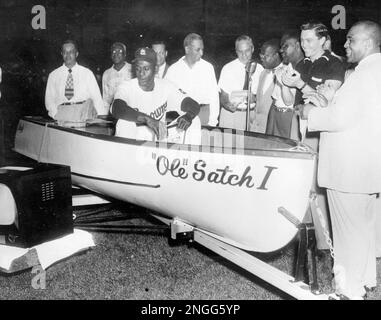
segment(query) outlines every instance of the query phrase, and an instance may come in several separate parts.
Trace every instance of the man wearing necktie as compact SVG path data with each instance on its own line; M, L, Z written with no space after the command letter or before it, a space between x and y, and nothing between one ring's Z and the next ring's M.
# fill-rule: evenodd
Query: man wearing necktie
M73 81L72 70L70 67L68 70L68 74L65 89L65 96L69 101L74 95L74 86Z
M296 90L293 88L289 88L282 83L281 77L285 70L293 70L291 63L280 63L280 55L276 54L279 59L278 66L274 70L275 79L275 84L272 95L273 103L269 112L266 130L266 134L290 138L298 141L298 126L292 126L293 120L297 118L294 113L294 105ZM277 52L281 52L279 45L276 46ZM283 46L284 39L282 37L281 42Z
M262 45L260 52L260 56L264 69L260 75L257 93L257 99L255 111L251 113L250 121L251 123L250 127L253 132L265 133L268 120L269 111L273 101L272 96L275 85L275 71L281 67L282 67L281 60L279 54L279 42L276 38L271 40L267 41Z
M237 57L236 59L226 64L222 69L218 84L220 91L220 98L221 108L219 122L219 126L222 127L245 130L246 126L247 93L249 81L251 79L251 100L252 102L250 108L254 110L255 94L256 94L259 81L259 76L263 70L263 68L260 64L256 64L256 68L251 75L248 67L252 61L252 56L254 52L254 46L251 38L245 34L237 38L235 42L235 46Z
M104 108L101 94L95 77L91 70L82 66L77 63L78 51L76 43L71 40L66 40L62 46L61 54L64 62L62 66L54 70L49 74L45 96L45 105L48 112L49 116L57 120L82 122L90 118L94 118L95 114L104 115L109 111Z

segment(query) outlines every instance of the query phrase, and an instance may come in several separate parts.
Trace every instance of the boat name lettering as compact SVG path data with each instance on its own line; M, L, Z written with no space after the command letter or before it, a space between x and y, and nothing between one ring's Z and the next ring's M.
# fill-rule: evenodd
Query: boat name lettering
M211 183L234 186L251 188L255 187L254 178L251 173L252 169L251 166L247 166L241 175L235 174L233 170L229 167L215 169L215 171L207 172L206 168L208 164L203 160L199 160L194 163L194 171L191 176L196 181L207 181ZM156 167L160 175L165 175L169 173L174 177L184 179L188 179L188 174L185 168L181 164L181 160L177 158L171 162L164 156L162 155L157 158ZM270 166L263 166L266 170L265 174L262 179L261 182L257 188L259 190L267 190L267 184L272 173L278 167Z
M158 171L160 175L165 175L169 172L170 172L172 176L177 177L182 179L186 179L188 176L185 169L186 168L180 167L181 162L180 159L174 159L171 164L169 164L169 160L164 156L160 156L157 160L156 165Z

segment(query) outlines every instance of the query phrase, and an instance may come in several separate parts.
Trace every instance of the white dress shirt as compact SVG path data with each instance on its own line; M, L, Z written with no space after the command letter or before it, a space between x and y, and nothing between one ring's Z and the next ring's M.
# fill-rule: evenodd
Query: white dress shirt
M68 73L69 75L68 68L64 65L54 70L50 73L48 78L45 96L45 105L49 115L53 118L57 112L57 108L60 104L70 102L80 102L88 99L92 99L94 106L97 111L98 115L104 115L109 112L104 108L101 94L95 76L91 70L80 65L76 64L72 67L73 84L74 90L74 95L69 101L65 96L65 89Z
M200 104L209 104L210 112L208 125L216 126L220 109L219 100L218 88L214 69L213 65L201 58L191 69L184 60L184 56L175 63L170 66L165 77L167 79L174 83L181 89L186 92L189 96Z
M226 92L229 96L233 91L242 90L244 86L246 73L245 65L239 61L238 58L228 63L222 68L218 84L219 88ZM259 77L261 73L264 69L262 65L258 63L254 72L251 77L252 82L251 89L252 93L256 95L257 91L259 81Z
M102 80L102 90L104 106L107 109L109 109L112 102L113 102L114 96L118 86L125 80L130 80L132 77L131 65L126 62L124 66L118 71L113 66L108 69L103 73Z
M381 191L381 148L379 147L381 139L381 57L380 52L371 55L360 61L354 72L350 75L336 93L331 103L325 108L313 108L308 114L308 130L313 131L321 131L320 137L318 179L320 186L344 192L359 193L377 193Z

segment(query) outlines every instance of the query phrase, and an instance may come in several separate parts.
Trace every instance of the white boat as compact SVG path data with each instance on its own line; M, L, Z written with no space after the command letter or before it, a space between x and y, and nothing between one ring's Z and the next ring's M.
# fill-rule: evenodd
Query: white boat
M303 221L309 203L309 199L316 163L316 154L306 146L291 140L259 134L214 127L202 127L202 144L198 146L192 145L141 141L113 136L113 129L106 126L96 125L80 128L70 128L59 126L53 122L41 118L27 117L19 121L15 142L15 151L40 162L70 165L73 184L113 198L125 201L154 210L169 218L174 218L201 230L226 243L244 250L260 252L272 252L285 246L296 236L298 229L292 221ZM280 208L287 210L292 218L286 217L279 212Z

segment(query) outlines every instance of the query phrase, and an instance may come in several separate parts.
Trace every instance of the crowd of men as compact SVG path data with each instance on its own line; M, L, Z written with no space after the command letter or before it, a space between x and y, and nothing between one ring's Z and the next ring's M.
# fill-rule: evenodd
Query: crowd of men
M376 244L376 199L381 190L381 148L377 147L381 137L381 29L377 23L370 21L359 21L349 30L345 46L347 59L337 56L332 50L328 28L322 23L305 23L297 31L285 33L280 39L269 39L260 48L260 63L253 60L254 47L252 39L246 35L239 36L234 43L237 58L223 66L218 82L213 65L203 59L204 41L200 35L193 33L187 35L184 40L184 56L170 66L165 62L168 54L165 42L155 41L150 47L136 49L132 66L126 60L126 45L118 42L111 46L112 66L104 72L102 79L102 95L92 71L77 64L78 46L72 41L66 41L62 46L63 65L50 74L47 83L45 102L50 116L61 121L67 119L67 110L71 110L70 116L78 116L71 108L85 105L87 109L92 107L95 112L81 112L79 118L97 115L111 115L118 119L116 126L116 135L144 140L165 139L167 133L166 118L172 111L177 113L176 125L181 130L197 130L202 124L251 131L288 138L303 142L319 153L317 194L319 206L326 217L331 219L335 255L333 268L336 294L350 299L363 298L367 291L376 285L376 250L381 250ZM318 217L314 218L319 249L328 249ZM328 193L329 214L325 204ZM197 136L188 143L197 143Z
M146 60L154 63L154 78L168 80L199 104L200 109L198 115L202 125L206 125L265 133L305 142L317 150L317 135L307 131L306 121L299 118L296 107L305 101L305 95L316 90L323 91L323 87L327 86L337 90L343 82L347 64L331 50L331 41L327 27L320 23L307 23L302 26L301 31L287 32L279 39L269 39L260 48L260 63L254 61L253 56L255 49L252 39L246 35L239 36L234 43L237 58L223 66L218 82L214 66L203 59L204 41L200 35L193 33L187 35L184 40L184 55L170 66L166 61L168 53L165 42L156 41L146 48L139 48L156 53L156 61ZM61 106L80 104L90 99L98 115L112 114L112 106L119 87L123 82L140 77L136 70L136 58L132 65L126 61L127 49L125 44L116 41L111 47L112 66L103 73L101 90L95 85L96 81L92 72L77 63L78 47L75 42L68 40L62 46L63 66L55 70L49 75L45 98L46 109L51 117L56 118L57 109Z

